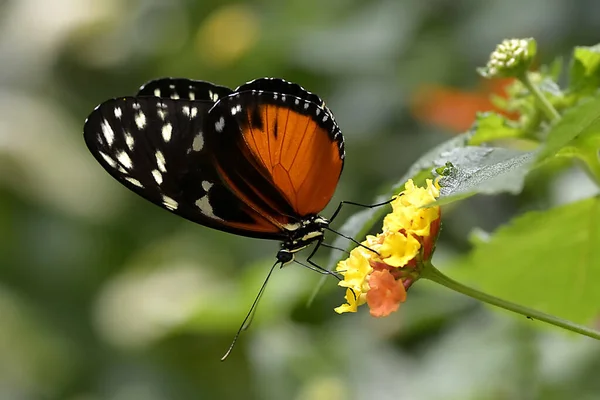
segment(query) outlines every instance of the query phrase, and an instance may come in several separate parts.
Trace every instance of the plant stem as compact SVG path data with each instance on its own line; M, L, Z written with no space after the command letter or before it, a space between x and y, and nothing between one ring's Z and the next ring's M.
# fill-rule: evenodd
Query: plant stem
M450 289L473 298L504 309L518 313L527 317L545 322L595 339L600 340L600 332L585 326L579 325L567 320L564 320L554 316L489 295L464 285L448 277L438 270L430 262L424 266L421 274L421 278L425 278L444 286Z
M519 79L536 99L540 108L549 120L553 122L557 122L561 118L559 113L557 111L536 85L531 81L529 73L526 71L518 77Z

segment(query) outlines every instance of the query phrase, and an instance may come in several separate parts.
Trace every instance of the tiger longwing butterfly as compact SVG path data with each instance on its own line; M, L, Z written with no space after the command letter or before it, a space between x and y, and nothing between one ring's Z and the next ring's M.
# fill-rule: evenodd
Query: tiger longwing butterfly
M332 274L309 260L321 244L330 221L318 215L332 198L344 165L344 139L332 113L318 96L293 83L281 79L263 78L245 83L234 90L202 81L173 78L162 78L145 83L135 96L111 99L97 106L84 123L84 138L88 148L104 169L127 188L170 212L207 227L244 236L282 241L276 260L240 330L246 327L274 267L293 261L295 253L313 243L317 243L307 261L319 272ZM240 332L239 331L224 358L229 354Z
M97 106L85 122L84 137L88 148L100 164L119 182L142 197L182 217L208 227L244 236L282 241L277 258L283 264L293 261L294 253L321 239L330 221L318 215L329 202L336 188L344 163L344 140L332 114L321 99L298 85L280 79L262 78L246 83L233 90L206 82L185 79L166 78L147 82L135 96L111 99Z

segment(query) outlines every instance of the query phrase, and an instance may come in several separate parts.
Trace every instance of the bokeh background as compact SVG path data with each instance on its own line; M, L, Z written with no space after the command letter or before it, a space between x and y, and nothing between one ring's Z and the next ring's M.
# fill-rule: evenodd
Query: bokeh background
M297 266L286 267L273 276L255 320L227 362L219 362L275 257L277 243L232 236L186 222L133 195L106 174L87 152L82 137L82 123L95 105L109 98L133 93L147 80L164 76L190 77L233 87L256 77L275 76L297 82L326 99L347 139L346 166L334 200L324 215L341 199L368 202L398 180L421 153L469 127L476 110L490 109L489 92L501 94L502 82L486 83L474 73L502 38L534 36L539 42L540 63L569 54L573 46L600 43L600 3L594 0L437 0L423 1L261 0L253 2L162 0L0 0L0 399L132 400L193 399L599 399L600 345L490 308L429 283L415 284L401 310L388 319L374 320L365 312L339 316L332 311L342 300L343 292L328 280L309 308L306 301L321 276ZM445 211L445 224L436 258L438 266L469 249L469 233L476 227L488 232L541 199L551 205L579 192L578 172L569 169L542 189L530 185L522 196L477 197ZM324 250L318 259L325 264L329 256Z

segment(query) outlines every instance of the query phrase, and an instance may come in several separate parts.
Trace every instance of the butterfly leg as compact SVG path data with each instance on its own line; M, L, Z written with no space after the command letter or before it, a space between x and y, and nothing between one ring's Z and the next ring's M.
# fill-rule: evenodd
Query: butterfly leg
M348 236L338 231L331 229L333 228L326 227L325 229L330 231L352 242L358 246L362 247L365 249L375 253L378 255L380 254L376 251L372 249L357 241L357 240L350 236Z
M345 249L338 247L334 246L324 243L322 243L321 246L335 250L337 250L343 252L347 254L350 254L350 252Z
M382 202L370 205L367 205L354 202L346 201L341 201L336 209L330 218L330 222L334 220L337 216L341 210L344 205L349 204L347 205L352 205L364 208L375 208L386 205L392 202L398 196L395 196L390 199L384 202Z
M370 209L375 208L386 205L390 203L397 197L395 196L387 201L369 205L362 204L348 201L341 201L336 209L330 218L330 222L334 220L337 216L345 204L357 206ZM379 254L378 252L367 247L353 238L331 228L328 226L324 228L332 232L351 241L357 245L375 253Z
M341 277L336 273L332 271L326 269L320 266L311 259L316 253L320 246L323 245L323 236L317 242L312 251L306 260L311 266L306 265L304 266L316 272L320 273L324 275L333 275L336 279L341 280Z

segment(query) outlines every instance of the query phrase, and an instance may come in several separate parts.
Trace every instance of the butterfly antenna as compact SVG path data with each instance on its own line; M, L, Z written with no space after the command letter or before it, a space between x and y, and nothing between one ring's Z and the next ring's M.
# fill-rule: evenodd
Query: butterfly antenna
M262 285L251 307L239 328L234 337L230 346L227 351L221 359L221 361L225 361L228 357L232 351L242 331L246 330L250 325L254 316L257 306L263 294L267 284L275 268L280 262L276 261L271 268Z
M353 238L333 229L329 227L325 227L325 229L326 229L348 240L349 240L357 245L375 253L378 255L380 254L376 251L364 245Z

